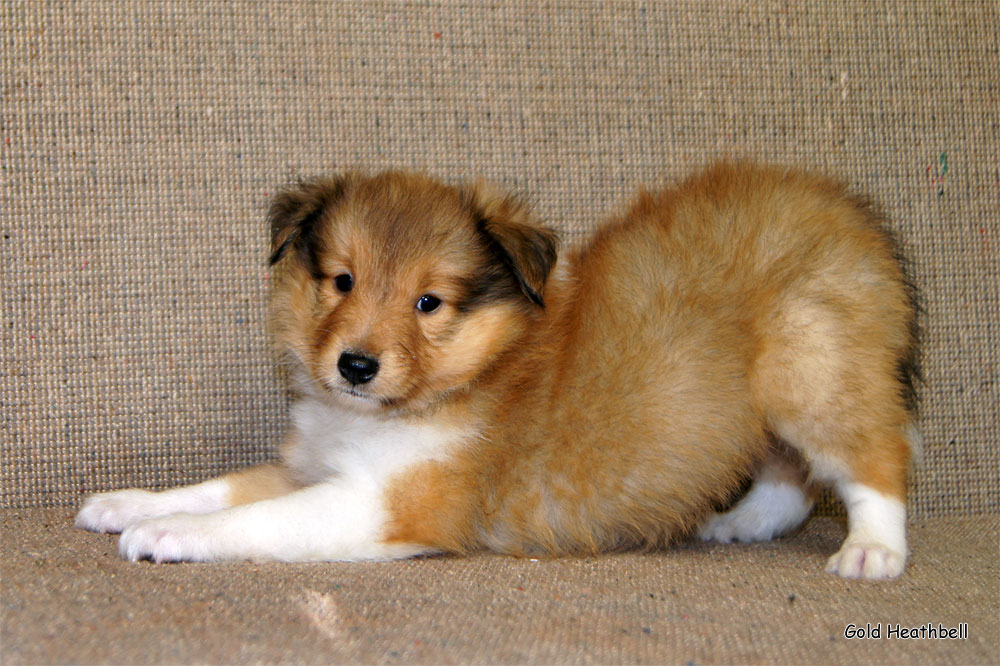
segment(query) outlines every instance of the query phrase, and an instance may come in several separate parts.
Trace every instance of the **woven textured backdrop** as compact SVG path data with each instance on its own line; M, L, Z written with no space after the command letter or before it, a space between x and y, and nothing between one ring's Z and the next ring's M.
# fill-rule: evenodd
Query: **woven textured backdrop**
M520 189L532 198L540 215L570 236L585 232L627 199L637 185L666 182L720 155L741 155L806 166L834 174L882 203L909 256L925 309L923 417L927 454L913 481L912 508L917 517L1000 511L1000 433L998 429L1000 130L1000 18L995 1L925 2L515 2L510 3L30 1L0 3L0 269L3 275L0 338L0 504L15 507L73 504L86 492L136 485L161 486L189 482L270 457L285 420L286 400L281 374L275 370L264 325L267 284L264 210L273 189L292 178L352 166L421 168L451 181L484 176Z

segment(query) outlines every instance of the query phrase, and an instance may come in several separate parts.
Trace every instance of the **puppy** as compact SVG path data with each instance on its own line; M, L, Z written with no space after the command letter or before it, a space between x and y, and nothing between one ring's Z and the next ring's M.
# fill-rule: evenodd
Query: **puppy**
M720 164L672 188L639 195L625 214L609 221L588 242L557 259L557 236L537 224L522 201L482 185L452 187L409 173L357 174L302 183L277 194L271 207L274 335L290 365L298 392L280 462L167 492L128 490L91 496L78 513L78 527L120 534L120 554L130 560L274 559L287 561L382 560L438 552L464 553L483 548L516 555L559 555L661 546L692 532L721 542L767 540L797 528L811 512L813 484L832 484L847 506L849 534L826 568L848 578L891 579L904 571L906 470L915 435L911 377L915 355L914 308L892 244L869 207L830 181L794 171L740 164ZM752 478L748 491L726 513L715 512Z

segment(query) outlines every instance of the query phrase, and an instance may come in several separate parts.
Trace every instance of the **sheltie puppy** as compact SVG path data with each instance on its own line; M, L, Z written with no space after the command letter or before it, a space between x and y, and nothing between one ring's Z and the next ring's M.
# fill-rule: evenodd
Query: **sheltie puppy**
M661 546L690 533L719 542L767 540L797 528L811 512L815 484L831 484L847 506L848 534L826 569L845 577L876 579L900 576L906 562L905 501L908 460L916 438L911 389L915 344L912 296L889 238L869 206L829 180L791 170L727 162L657 193L641 192L626 213L609 221L587 242L558 256L556 234L538 224L522 200L483 184L452 187L412 173L350 174L296 184L277 195L272 203L273 329L299 391L279 462L165 492L127 490L91 496L78 513L78 527L120 534L120 554L130 560L176 561L244 558L292 561L377 560L488 549L508 554L553 556ZM732 501L751 478L748 491L726 512L714 513Z

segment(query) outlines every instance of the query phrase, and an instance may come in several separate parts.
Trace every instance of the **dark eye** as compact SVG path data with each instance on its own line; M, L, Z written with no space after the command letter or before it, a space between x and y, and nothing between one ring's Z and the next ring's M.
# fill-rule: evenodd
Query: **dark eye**
M347 273L336 276L334 279L335 287L341 292L346 293L351 291L354 283L352 275Z
M441 305L441 300L433 295L425 294L418 299L416 306L419 311L427 313L433 312L435 310Z

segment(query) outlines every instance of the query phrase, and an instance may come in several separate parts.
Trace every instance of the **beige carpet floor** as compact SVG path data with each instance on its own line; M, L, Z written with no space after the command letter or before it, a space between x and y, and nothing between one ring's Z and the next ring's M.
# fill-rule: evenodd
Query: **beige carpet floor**
M986 664L1000 661L1000 570L1000 517L938 519L911 526L912 563L902 580L880 584L845 581L822 572L824 561L838 546L845 527L833 518L814 518L800 534L768 544L723 546L688 542L669 552L631 553L590 558L537 561L482 554L467 558L441 557L378 564L130 564L117 559L116 537L73 530L71 509L34 509L1 511L2 663L402 663L883 663ZM967 624L967 639L905 639L889 633L894 628ZM881 626L881 638L845 638L849 624Z

